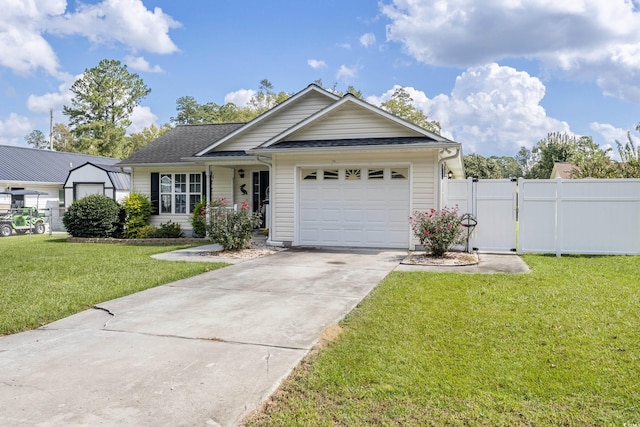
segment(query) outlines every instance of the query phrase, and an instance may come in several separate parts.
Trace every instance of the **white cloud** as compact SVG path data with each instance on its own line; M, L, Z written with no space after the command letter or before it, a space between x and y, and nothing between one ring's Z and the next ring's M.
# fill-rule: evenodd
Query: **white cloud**
M52 109L56 112L61 112L63 105L70 105L73 94L70 89L76 79L81 77L83 75L75 76L67 75L65 82L64 82L58 86L58 92L53 92L42 95L29 95L27 102L27 106L30 111L42 113L46 112L47 113Z
M148 61L143 57L139 57L127 55L124 60L125 64L130 68L138 71L158 73L163 72L162 68L158 65L151 67Z
M243 107L247 106L250 99L254 96L256 92L250 89L241 89L236 91L228 93L224 98L224 102L227 103L231 102L235 104L235 105L239 107Z
M362 45L366 47L373 46L376 42L376 38L374 34L372 33L366 33L361 36L359 40Z
M156 123L158 117L153 113L149 107L145 106L136 106L133 110L130 119L132 123L127 129L128 134L136 133L140 132L146 128Z
M21 74L29 73L41 68L58 79L64 79L60 72L58 59L52 47L45 38L45 34L54 34L63 36L74 35L82 36L97 44L106 44L119 43L134 52L142 50L162 54L172 53L179 50L168 35L170 29L179 27L180 24L157 7L152 11L147 9L141 0L103 0L94 4L80 4L74 12L67 11L67 2L63 0L23 0L6 2L2 6L3 17L0 21L0 65Z
M358 67L356 66L349 67L345 65L341 65L335 77L339 80L343 80L347 81L352 80L357 77L358 69Z
M626 0L591 0L569 1L529 0L525 2L514 0L495 0L478 5L475 0L423 1L394 0L391 4L381 6L382 13L392 21L387 27L387 40L401 43L409 55L426 64L466 67L480 65L506 58L524 58L538 60L552 72L557 72L568 78L595 81L605 94L640 102L640 89L637 84L640 74L640 13L634 12L634 2Z
M24 138L29 133L34 130L32 124L28 118L14 113L11 113L8 118L4 120L0 120L0 144L5 145L26 145Z
M618 128L610 124L606 124L597 122L592 122L590 125L590 129L597 133L601 135L605 142L614 147L616 141L623 143L623 144L627 142L627 136L628 130Z
M95 4L80 4L75 12L56 17L49 22L47 26L48 31L65 35L77 34L85 37L97 44L120 43L136 51L141 50L162 54L169 54L179 50L168 35L170 29L180 27L180 23L164 13L161 8L156 7L153 11L148 10L140 0L104 0Z
M327 67L326 61L313 59L308 59L307 62L307 64L311 67L315 69L322 69Z
M484 155L515 155L521 146L531 147L551 131L571 132L568 124L548 116L540 103L545 93L545 87L539 79L509 67L492 64L482 67L470 68L457 77L454 89L450 95L439 94L430 100L423 92L410 87L404 89L414 98L414 106L420 109L432 120L438 120L442 126L443 135L463 144L463 148L466 154L474 152ZM368 97L368 101L378 105L391 97L395 87L378 97Z
M351 45L348 43L337 43L336 46L344 49L349 50L351 49Z

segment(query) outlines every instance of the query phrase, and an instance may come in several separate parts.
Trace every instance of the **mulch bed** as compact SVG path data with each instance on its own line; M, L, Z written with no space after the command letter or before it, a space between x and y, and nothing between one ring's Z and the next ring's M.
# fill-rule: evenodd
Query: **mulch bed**
M440 258L438 258L424 252L413 252L406 256L400 264L413 265L436 266L452 266L450 267L475 265L479 263L479 259L477 253L473 252L472 253L462 252L446 252L444 256Z

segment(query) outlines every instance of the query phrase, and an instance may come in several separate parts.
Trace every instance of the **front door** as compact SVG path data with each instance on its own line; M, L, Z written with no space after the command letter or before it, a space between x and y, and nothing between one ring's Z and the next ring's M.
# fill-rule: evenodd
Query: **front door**
M260 227L265 228L266 210L269 200L269 171L254 171L252 178L252 202L253 212L261 212L262 218Z

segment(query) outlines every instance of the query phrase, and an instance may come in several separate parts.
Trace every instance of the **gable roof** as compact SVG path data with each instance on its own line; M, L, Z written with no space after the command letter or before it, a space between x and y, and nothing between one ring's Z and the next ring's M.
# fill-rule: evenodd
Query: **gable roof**
M553 179L557 177L564 179L573 179L573 170L575 167L574 165L568 162L555 162L552 170L550 178Z
M118 166L124 166L180 163L184 163L183 158L190 157L224 137L245 125L244 123L222 123L216 124L179 125L150 143L119 163Z
M431 139L434 142L458 144L453 141L413 124L369 103L358 98L352 94L348 93L336 102L301 121L301 122L260 145L258 149L271 147L271 145L278 144L287 137L309 126L318 120L326 116L348 104L352 104L358 106L381 116L395 123Z
M76 166L89 162L111 165L116 164L120 159L110 158L73 153L45 150L23 147L0 145L0 181L33 182L59 184L64 183L70 169Z
M130 188L130 173L122 171L120 168L110 165L98 164L90 162L87 162L70 170L64 183L65 188L72 173L77 170L89 166L102 170L106 173L113 186L116 190L128 191Z
M300 99L311 93L317 93L325 96L335 101L340 99L340 96L330 92L313 83L308 86L303 90L290 97L283 102L270 109L254 119L242 127L229 134L207 147L196 153L195 156L203 156L208 152L223 144L230 139L248 130L253 128L260 123L282 110L297 102Z

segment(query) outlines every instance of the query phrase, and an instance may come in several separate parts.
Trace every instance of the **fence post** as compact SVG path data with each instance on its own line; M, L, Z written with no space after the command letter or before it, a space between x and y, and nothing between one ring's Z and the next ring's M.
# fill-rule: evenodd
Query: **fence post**
M517 183L517 198L518 196L516 223L517 230L516 235L516 243L517 253L522 256L523 252L522 236L523 236L522 230L522 226L523 222L522 219L523 215L524 197L524 178L519 176Z
M555 203L555 236L556 256L561 258L562 250L562 228L563 224L562 199L562 178L558 177L556 180Z

